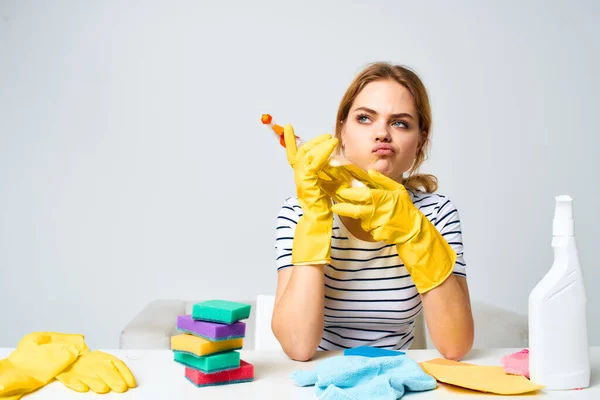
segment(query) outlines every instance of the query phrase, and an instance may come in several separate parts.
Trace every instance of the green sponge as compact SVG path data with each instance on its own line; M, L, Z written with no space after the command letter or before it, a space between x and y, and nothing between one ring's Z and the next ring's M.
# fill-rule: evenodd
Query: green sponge
M174 351L174 361L184 365L184 366L202 371L204 373L214 373L232 369L239 368L240 364L240 353L236 351L232 351L211 355L204 356L200 357L186 353L177 351Z
M231 324L240 320L249 318L251 307L251 305L242 303L223 300L209 300L194 304L192 312L192 317L194 320L198 320L214 322L226 324Z

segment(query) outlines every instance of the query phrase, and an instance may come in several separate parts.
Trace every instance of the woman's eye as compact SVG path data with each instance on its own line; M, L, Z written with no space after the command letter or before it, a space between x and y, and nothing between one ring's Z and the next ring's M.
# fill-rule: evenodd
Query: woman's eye
M406 122L402 121L396 121L391 125L398 127L404 128L408 128L408 124Z
M369 117L366 115L358 115L357 117L357 121L361 123L365 123L369 121Z

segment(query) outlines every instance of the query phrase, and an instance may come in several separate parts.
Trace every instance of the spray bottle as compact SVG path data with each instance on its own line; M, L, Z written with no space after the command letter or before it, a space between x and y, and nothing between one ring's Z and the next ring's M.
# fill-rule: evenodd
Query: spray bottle
M345 159L342 155L333 154L330 158L327 165L319 172L320 186L333 200L342 202L345 200L338 198L336 193L340 188L347 187L368 187L376 189L386 189L372 180L366 171ZM267 114L263 114L260 121L265 125L269 125L279 140L281 146L286 147L284 135L284 127L273 123L272 115ZM296 146L300 147L303 143L302 139L296 136Z
M529 295L529 366L531 380L549 390L564 390L586 388L590 383L590 369L587 327L587 299L579 256L575 238L572 199L568 196L557 196L553 224L553 236L552 245L554 252L554 261L551 268Z

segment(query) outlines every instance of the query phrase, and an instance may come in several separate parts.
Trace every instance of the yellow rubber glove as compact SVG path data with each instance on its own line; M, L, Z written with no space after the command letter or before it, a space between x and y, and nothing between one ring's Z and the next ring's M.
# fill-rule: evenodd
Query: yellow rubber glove
M419 293L424 293L436 287L446 280L452 272L457 255L433 224L422 214L412 202L409 194L403 185L374 170L367 171L371 178L386 189L355 188L343 188L337 194L347 202L334 204L331 210L340 215L361 220L361 225L364 230L370 233L375 240L396 244L398 253L414 282Z
M99 351L88 351L81 355L78 360L55 378L69 388L78 392L86 392L90 390L100 394L105 394L112 390L121 393L125 392L130 388L136 387L136 382L132 373L125 363L114 356L110 354Z
M0 360L0 399L5 400L19 400L24 394L29 392L30 390L25 391L24 389L36 385L38 382L28 375L11 364L7 358Z
M87 346L85 343L84 335L80 334L69 334L53 332L34 332L24 336L17 345L17 349L22 350L33 349L45 344L66 344L75 346L79 351L80 353L87 350Z
M0 360L0 399L7 400L17 400L26 394L45 386L61 372L76 360L85 347L83 335L64 334L48 332L34 332L23 337L17 346L16 350L11 353L8 358Z
M328 134L321 135L311 140L297 149L294 131L291 125L285 125L284 130L284 137L286 145L286 153L289 163L293 167L298 199L303 211L303 215L299 220L296 227L292 249L292 264L297 265L326 264L330 262L331 243L333 216L330 197L318 186L319 180L318 174L328 160L339 140Z

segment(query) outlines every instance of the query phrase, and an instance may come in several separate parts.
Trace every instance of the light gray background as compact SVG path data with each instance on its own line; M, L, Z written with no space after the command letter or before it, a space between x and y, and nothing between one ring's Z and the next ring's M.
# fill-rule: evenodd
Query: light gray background
M471 297L526 314L528 294L552 264L551 227L555 195L568 194L574 198L577 237L588 291L590 344L600 345L600 270L597 265L600 230L599 138L600 3L591 1L467 1L441 2L387 1L319 2L240 1L217 2L185 1L1 1L0 7L0 346L14 346L28 331L49 330L84 333L91 347L117 347L120 329L148 302L157 298L249 297L275 291L274 220L284 198L295 193L293 178L281 147L259 120L261 113L271 112L279 123L293 123L298 134L307 139L332 130L339 100L353 76L369 62L381 60L408 65L419 73L430 92L434 115L433 147L424 170L440 177L440 192L452 198L462 217Z

